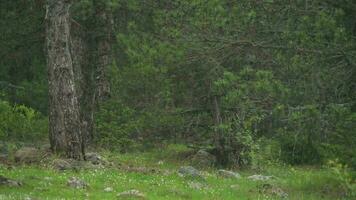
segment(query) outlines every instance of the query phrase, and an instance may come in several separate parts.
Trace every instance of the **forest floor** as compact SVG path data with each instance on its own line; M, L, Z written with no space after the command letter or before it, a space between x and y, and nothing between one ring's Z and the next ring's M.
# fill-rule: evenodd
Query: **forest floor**
M67 170L61 171L55 170L48 166L42 164L34 165L10 166L0 165L0 175L21 182L21 186L11 187L0 184L0 199L40 200L45 199L96 199L100 200L107 199L188 199L217 200L239 199L244 200L280 199L311 200L326 199L330 200L343 199L352 199L343 196L343 184L331 169L304 167L297 168L276 166L258 170L237 170L242 178L223 178L219 176L216 169L211 169L200 170L205 179L188 178L180 176L177 172L181 166L191 165L184 155L185 148L173 146L162 149L158 149L143 153L129 153L123 154L101 151L103 156L112 163L110 167L91 169ZM83 188L78 189L68 186L68 181L72 176L85 181ZM265 181L256 181L246 178L255 174L261 174L275 177Z

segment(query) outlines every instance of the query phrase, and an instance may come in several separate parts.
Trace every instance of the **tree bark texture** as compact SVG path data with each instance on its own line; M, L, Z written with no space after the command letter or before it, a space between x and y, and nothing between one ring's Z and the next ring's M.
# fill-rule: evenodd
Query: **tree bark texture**
M71 4L71 0L47 0L46 23L47 21L46 38L47 58L49 90L49 133L51 148L54 152L59 153L64 152L68 158L79 159L83 159L84 150L80 124L79 107L76 90L72 57L70 51L70 15L69 11Z
M104 0L94 0L96 22L95 33L95 37L97 48L97 53L96 76L96 94L95 94L98 103L103 101L110 97L110 85L108 77L109 69L112 64L112 50L111 43L112 39L113 19L112 14L110 8L106 4L108 3Z
M83 143L87 145L91 143L94 133L94 119L95 97L95 92L94 90L95 86L93 64L90 63L92 55L90 54L91 50L89 47L89 39L87 34L85 28L75 22L71 22L71 53L73 62L73 66L75 81L76 89L79 103L80 113L80 119L81 129L83 137Z

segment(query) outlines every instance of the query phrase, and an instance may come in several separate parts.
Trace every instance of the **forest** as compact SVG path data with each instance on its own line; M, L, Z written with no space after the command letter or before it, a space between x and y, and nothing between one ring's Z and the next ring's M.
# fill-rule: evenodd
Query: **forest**
M280 199L303 200L356 200L356 0L0 0L0 200L88 199L132 199L263 200Z

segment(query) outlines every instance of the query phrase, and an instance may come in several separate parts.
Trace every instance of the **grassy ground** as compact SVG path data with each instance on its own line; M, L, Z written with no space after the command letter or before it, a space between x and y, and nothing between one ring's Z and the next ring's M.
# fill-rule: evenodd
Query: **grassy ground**
M114 167L103 169L72 171L59 172L44 166L19 166L9 169L5 166L0 167L0 175L22 181L25 184L21 187L15 188L0 186L0 199L25 199L29 197L33 199L118 199L117 194L131 189L135 189L145 194L146 199L201 199L206 200L235 199L249 199L253 200L258 199L281 199L281 198L261 189L267 184L272 185L282 190L288 194L288 199L303 200L316 199L314 200L325 199L333 200L338 199L353 199L351 198L342 197L343 189L342 183L338 182L333 173L327 169L272 167L258 173L262 173L266 175L272 175L278 178L267 182L256 182L245 178L258 172L249 170L245 170L238 172L244 177L236 180L228 179L224 179L216 175L216 170L212 169L205 170L206 182L199 183L203 188L197 189L191 186L197 181L178 176L176 172L180 166L190 164L182 154L185 148L179 148L175 147L166 149L163 151L155 151L143 153L119 154L103 152L107 159L113 161ZM86 181L90 186L85 189L74 189L67 186L67 179L73 176L78 177ZM113 187L113 192L107 192L103 190L107 187Z

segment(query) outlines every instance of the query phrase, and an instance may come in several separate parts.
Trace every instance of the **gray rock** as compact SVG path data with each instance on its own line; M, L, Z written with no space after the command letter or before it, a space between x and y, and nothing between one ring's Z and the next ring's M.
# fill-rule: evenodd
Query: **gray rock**
M200 190L205 188L205 185L199 182L189 182L188 185L191 189Z
M240 185L236 184L232 185L230 185L230 188L236 190L240 189Z
M66 160L60 159L55 159L54 161L53 159L52 165L54 169L62 171L65 170L69 170L73 168L70 162Z
M198 178L203 178L203 177L200 171L191 166L183 166L178 170L178 174L183 177Z
M275 196L282 199L288 199L288 195L285 191L278 187L274 185L268 184L264 184L260 186L259 187L259 192L262 193L269 195Z
M222 177L227 178L232 178L237 179L241 178L241 175L239 173L226 170L220 169L222 170L218 170L218 174Z
M14 159L15 157L15 162L22 163L34 163L39 162L41 158L41 154L39 150L35 148L29 147L23 147L15 152Z
M106 162L103 158L102 156L101 156L97 153L92 152L90 153L86 153L85 156L86 160L90 162L95 165L97 165L102 164L102 165L106 164Z
M144 199L147 197L144 194L137 190L128 190L130 191L125 191L118 194L117 196L121 198L131 198Z
M103 190L106 192L112 192L113 190L113 188L111 187L107 187Z
M192 164L198 167L211 167L215 165L216 163L216 157L208 152L204 150L199 150L192 158Z
M265 181L269 180L273 178L272 176L257 175L253 175L248 177L247 178L254 181Z
M68 178L67 185L70 187L77 189L84 189L89 186L88 185L85 181L84 181L76 177L71 177L69 180Z
M11 187L17 187L22 186L22 183L18 181L11 179L5 177L0 175L0 186L3 185Z

